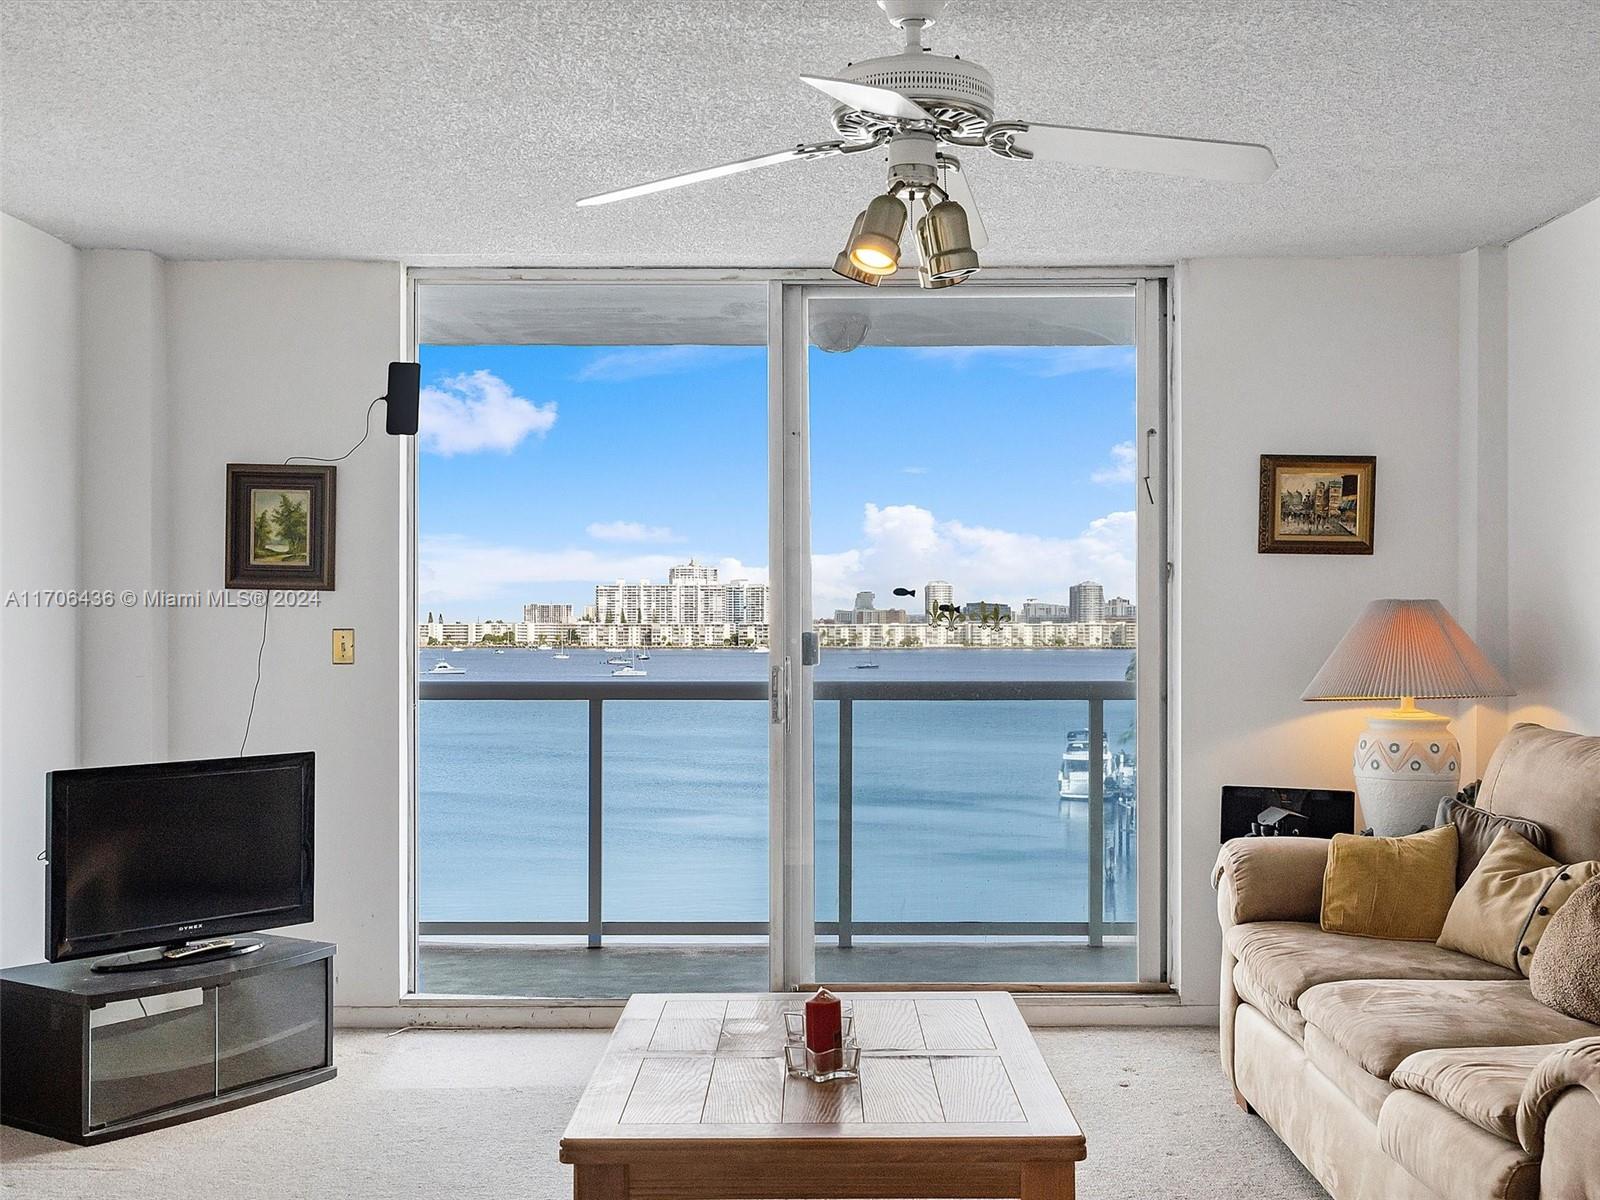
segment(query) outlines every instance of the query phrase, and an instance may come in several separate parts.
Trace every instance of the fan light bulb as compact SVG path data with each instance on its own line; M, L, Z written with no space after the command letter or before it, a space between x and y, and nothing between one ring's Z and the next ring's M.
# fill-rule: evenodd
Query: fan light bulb
M880 285L882 276L878 273L865 270L855 264L851 256L851 248L860 234L865 216L864 212L857 216L845 248L836 257L832 266L833 272L851 281L875 287Z
M861 271L874 275L889 275L898 269L900 251L899 242L906 220L906 208L896 196L885 194L875 197L857 219L847 249L850 264Z
M898 266L897 259L887 252L875 246L865 246L859 245L852 251L852 260L856 265L869 272L885 274L893 272Z

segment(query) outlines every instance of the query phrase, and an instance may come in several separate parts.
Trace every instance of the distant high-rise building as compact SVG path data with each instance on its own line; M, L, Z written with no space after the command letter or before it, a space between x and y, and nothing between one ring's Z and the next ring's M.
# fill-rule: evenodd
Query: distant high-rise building
M875 593L871 591L859 591L856 595L854 605L855 610L872 610L875 606Z
M718 580L718 568L695 563L691 558L688 563L671 566L668 573L668 585L677 584L715 584Z
M1069 620L1069 606L1065 604L1043 602L1033 598L1024 600L1021 620L1025 623L1034 624L1050 622L1064 622Z
M953 588L950 583L943 581L929 581L924 586L925 612L931 617L937 615L941 605L953 605Z
M1010 605L996 601L972 601L962 605L961 610L962 616L968 620L1009 620L1013 614Z
M550 624L570 624L573 620L573 606L569 604L547 603L530 603L523 606L523 621L527 623Z
M601 624L635 624L707 625L728 622L739 624L762 624L768 620L770 586L740 579L720 584L717 568L691 562L670 567L666 584L616 582L595 587L594 619Z
M1129 599L1122 597L1113 597L1105 603L1104 618L1109 621L1132 621L1136 619L1136 607Z
M1069 588L1069 622L1098 623L1105 619L1104 588L1099 582L1085 581Z

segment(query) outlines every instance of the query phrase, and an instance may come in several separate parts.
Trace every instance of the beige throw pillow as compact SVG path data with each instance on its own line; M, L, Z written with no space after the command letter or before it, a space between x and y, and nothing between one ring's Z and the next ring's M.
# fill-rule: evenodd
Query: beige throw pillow
M1528 975L1535 950L1552 916L1583 883L1600 875L1600 861L1564 865L1546 855L1513 830L1501 830L1451 905L1437 944Z
M1550 919L1548 928L1538 944L1529 975L1532 994L1538 1001L1571 1017L1600 1025L1600 877L1582 886Z
M1324 931L1387 939L1432 941L1437 938L1454 893L1458 835L1454 824L1405 837L1369 837L1337 833L1331 841L1325 870L1320 923Z

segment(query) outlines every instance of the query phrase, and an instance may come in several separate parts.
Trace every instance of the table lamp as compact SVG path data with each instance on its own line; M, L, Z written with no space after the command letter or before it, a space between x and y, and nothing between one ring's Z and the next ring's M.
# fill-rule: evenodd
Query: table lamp
M1440 799L1459 790L1460 748L1446 717L1417 708L1416 699L1463 699L1514 694L1505 679L1437 600L1380 599L1371 602L1333 651L1302 696L1302 700L1399 701L1399 708L1375 715L1359 738L1354 753L1354 774L1363 812L1375 835L1405 835L1432 826Z

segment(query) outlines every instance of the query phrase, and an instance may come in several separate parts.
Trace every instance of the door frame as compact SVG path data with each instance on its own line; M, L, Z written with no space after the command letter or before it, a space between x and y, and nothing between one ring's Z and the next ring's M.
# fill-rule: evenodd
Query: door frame
M771 686L770 895L769 971L774 992L806 987L815 981L814 667L802 663L801 633L812 628L808 377L809 333L808 306L811 300L859 296L858 286L830 277L821 282L773 281L769 293L769 466L771 519L769 549L773 603ZM1165 760L1167 565L1167 496L1166 477L1169 275L1158 273L1119 278L1077 277L1048 284L1021 277L964 284L956 301L978 297L1057 300L1079 289L1131 290L1135 311L1136 465L1138 648L1136 660L1137 838L1136 979L1126 982L1157 986L1166 982L1166 764ZM903 282L876 293L903 303L939 301L920 288ZM1154 536L1144 536L1145 522L1154 520ZM1063 982L1059 991L1081 990Z
M769 752L769 975L774 990L788 990L815 977L815 892L812 667L802 664L802 634L811 627L810 520L806 301L812 296L856 293L829 270L813 268L469 268L412 266L406 269L406 344L413 362L420 356L419 288L439 285L764 283L768 285L769 568L772 587ZM1167 729L1170 489L1168 451L1174 310L1172 265L990 269L980 283L963 284L963 295L1058 297L1073 286L1131 286L1135 289L1137 415L1140 512L1157 518L1157 535L1138 539L1137 749L1139 762L1138 835L1138 979L1129 990L1146 990L1169 981ZM435 996L419 993L419 803L417 749L418 460L414 445L403 474L402 684L407 828L403 838L405 1002L427 1006L529 1005L523 998ZM607 1002L586 998L536 998L534 1007L607 1007ZM885 281L879 296L925 294L909 279ZM1058 991L1105 993L1105 985L1062 985Z

